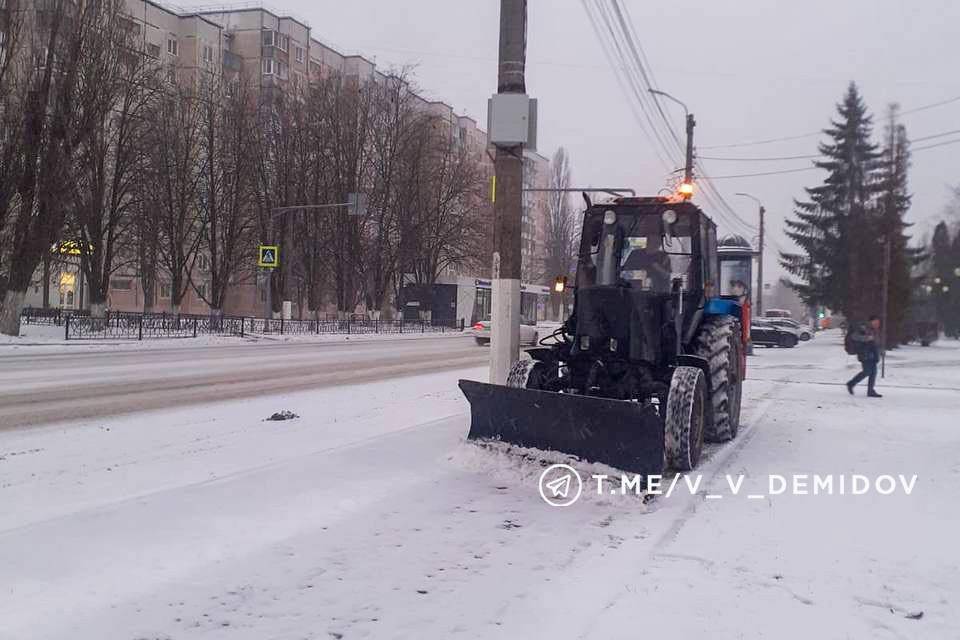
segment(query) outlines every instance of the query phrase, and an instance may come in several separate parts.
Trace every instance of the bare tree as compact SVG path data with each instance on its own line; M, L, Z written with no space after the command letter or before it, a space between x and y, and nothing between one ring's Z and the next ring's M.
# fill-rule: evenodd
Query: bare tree
M99 114L100 119L90 136L79 146L75 179L72 185L73 203L67 227L69 233L76 238L81 264L88 287L91 317L103 317L112 275L135 264L135 255L128 250L134 217L140 195L137 184L143 177L142 151L145 143L147 109L154 94L157 80L155 65L140 51L125 22L119 21L114 25L116 50L110 55L103 55L93 63L101 67L98 74L103 78L105 96L111 107Z
M258 108L255 147L255 194L258 234L263 241L280 245L279 267L271 270L269 284L272 295L272 314L278 314L288 288L288 278L296 260L293 254L293 217L289 215L275 215L278 208L314 203L305 202L306 166L302 153L307 146L305 121L306 111L302 94L295 90L283 91L275 86L261 92Z
M543 268L545 276L549 278L566 277L571 279L575 271L579 241L580 227L577 213L571 203L570 194L558 190L571 188L572 182L569 156L565 148L559 147L551 161L548 188L557 190L549 193L547 198L546 235ZM550 300L554 319L561 320L561 310L569 295L552 292Z
M22 174L23 162L21 139L26 84L24 76L31 71L31 60L22 54L25 50L22 37L25 9L19 0L9 0L0 7L0 305L6 291L5 266L11 244L10 231L6 225L16 201L17 186Z
M373 133L372 137L370 212L366 229L366 260L363 264L366 305L372 314L378 314L387 306L388 296L396 290L401 252L402 222L420 203L418 184L422 164L416 150L420 145L418 141L429 119L427 115L418 111L414 103L415 97L405 71L388 77L378 90L373 110Z
M334 77L328 86L329 90L321 94L325 99L322 104L328 115L323 121L327 131L324 137L327 142L326 152L328 170L325 177L326 195L335 202L345 202L350 194L365 191L368 184L373 151L371 140L373 133L373 109L375 92L369 84L373 79L351 77ZM325 262L332 277L335 301L340 315L350 314L360 301L363 291L361 279L364 259L362 242L368 218L360 219L350 216L348 211L340 209L324 217L324 233L326 244Z
M211 315L220 318L231 282L251 272L256 221L252 174L255 168L255 112L253 96L248 82L242 79L236 83L210 78L204 87L200 103L201 112L200 125L201 132L200 150L202 170L198 191L199 222L205 232L201 249L209 256L210 289L194 286L199 295L211 308Z
M171 85L152 103L148 117L150 126L146 136L147 149L145 179L148 183L144 214L140 220L156 217L157 258L160 270L169 280L171 312L179 315L182 302L190 286L190 276L194 267L205 230L203 221L198 214L198 194L202 171L202 112L200 100L190 90Z
M76 155L81 145L96 129L104 112L112 107L108 78L103 76L106 66L97 62L116 54L118 28L121 12L120 0L75 3L64 0L53 0L30 12L34 22L25 24L28 42L23 54L32 67L23 76L26 99L17 143L21 170L16 187L18 203L10 227L8 256L4 263L4 281L6 286L0 318L0 332L12 335L19 334L20 315L26 291L41 260L61 234L68 208L65 204L73 181Z
M479 156L451 134L449 123L437 118L426 121L421 139L428 141L419 160L424 164L417 173L420 198L412 225L407 228L406 249L414 284L424 287L432 286L445 270L464 266L475 256L476 246L474 239L483 235L482 222L482 205L477 196L481 188L483 174ZM422 295L421 308L428 298ZM433 309L425 308L428 315Z

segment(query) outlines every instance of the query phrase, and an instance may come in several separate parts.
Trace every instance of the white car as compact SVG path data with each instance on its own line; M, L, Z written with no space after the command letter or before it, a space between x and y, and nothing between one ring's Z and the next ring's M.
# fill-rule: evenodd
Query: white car
M472 328L472 333L478 345L488 345L491 339L491 321L488 319L476 322ZM536 346L539 341L539 337L536 324L530 324L521 319L520 332L520 344Z
M813 337L813 333L809 328L802 325L798 322L789 318L769 318L763 318L772 324L781 328L791 330L797 335L799 340L804 341L808 341Z

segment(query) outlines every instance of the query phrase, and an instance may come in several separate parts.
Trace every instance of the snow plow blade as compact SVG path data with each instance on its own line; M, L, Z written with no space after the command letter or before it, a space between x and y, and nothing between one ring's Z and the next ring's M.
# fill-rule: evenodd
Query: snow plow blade
M459 385L471 405L471 424L468 439L499 441L523 447L557 451L575 456L586 461L606 464L621 470L646 476L663 473L664 455L664 423L652 407L632 402L495 385L460 379Z

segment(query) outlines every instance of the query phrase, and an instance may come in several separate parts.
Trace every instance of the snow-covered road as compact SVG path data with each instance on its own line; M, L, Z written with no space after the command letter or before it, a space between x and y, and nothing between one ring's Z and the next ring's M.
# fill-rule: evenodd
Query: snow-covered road
M470 336L448 335L434 337L404 336L400 339L361 336L350 342L256 342L197 346L183 340L170 343L164 348L136 349L141 343L121 345L125 350L87 350L84 345L72 352L62 345L55 350L45 346L0 349L0 429L78 418L91 418L225 399L240 398L373 380L478 365L486 361L488 351L478 347Z
M759 349L751 364L742 434L732 443L710 449L697 493L680 491L646 505L634 496L585 495L566 509L548 507L537 493L540 466L462 443L468 426L467 407L454 384L459 376L483 379L484 368L467 368L343 386L0 432L0 638L140 639L223 638L635 638L644 636L730 638L953 638L960 627L960 557L956 552L960 521L954 499L960 489L960 350L954 342L904 349L890 356L882 401L848 396L842 385L854 366L834 335L791 350ZM918 475L911 495L777 495L749 500L746 493L767 493L769 474ZM283 408L302 416L286 423L262 420ZM741 495L732 495L726 475L746 477Z

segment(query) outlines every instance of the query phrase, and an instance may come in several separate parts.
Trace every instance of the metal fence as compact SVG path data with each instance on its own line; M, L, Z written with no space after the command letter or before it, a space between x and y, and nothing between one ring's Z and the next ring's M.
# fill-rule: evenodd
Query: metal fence
M463 332L465 328L463 320L384 320L355 315L339 319L328 316L324 319L298 320L268 319L236 316L176 315L163 313L153 314L122 312L109 312L102 318L93 318L88 315L43 313L28 313L25 308L22 320L28 324L63 324L65 340L102 339L127 339L138 340L169 337L196 337L202 335L243 336L252 335L348 335ZM53 317L60 319L54 323Z
M61 326L64 322L66 317L73 316L85 316L89 315L89 310L66 310L58 308L42 308L24 307L21 313L21 321L26 324Z

